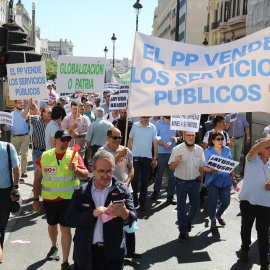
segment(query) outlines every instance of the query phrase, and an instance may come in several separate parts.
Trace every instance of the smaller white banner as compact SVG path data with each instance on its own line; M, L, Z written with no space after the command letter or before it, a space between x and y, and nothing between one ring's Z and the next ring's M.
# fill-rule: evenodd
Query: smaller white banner
M0 111L0 124L3 124L13 126L13 114L11 113Z
M173 115L171 116L170 129L173 130L190 131L194 132L198 132L200 123L200 114L193 114L189 115Z
M231 113L230 116L230 122L235 122L237 118L237 113Z
M210 168L212 169L216 169L216 170L224 172L229 173L239 164L239 162L225 158L216 155L212 155L210 159L208 161L206 165Z
M71 103L67 103L69 104L64 105L64 110L65 108L66 115L70 115L71 113Z
M126 109L127 108L128 96L129 95L111 95L110 98L110 105L109 109L112 110Z

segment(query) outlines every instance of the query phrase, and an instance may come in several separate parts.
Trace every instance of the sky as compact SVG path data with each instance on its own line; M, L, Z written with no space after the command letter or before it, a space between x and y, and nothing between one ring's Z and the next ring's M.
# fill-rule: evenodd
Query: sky
M107 59L113 59L113 45L111 38L114 32L117 39L115 45L115 59L121 59L127 57L132 60L133 46L136 27L136 15L133 6L136 0L56 0L23 0L21 1L31 18L32 18L32 2L35 1L36 5L36 26L41 28L41 38L56 41L61 39L71 41L74 46L73 56L80 56L104 57L104 49L106 45L108 50ZM139 24L138 31L147 35L151 35L155 7L158 5L158 0L140 0L143 7L139 16ZM19 1L15 0L16 4Z

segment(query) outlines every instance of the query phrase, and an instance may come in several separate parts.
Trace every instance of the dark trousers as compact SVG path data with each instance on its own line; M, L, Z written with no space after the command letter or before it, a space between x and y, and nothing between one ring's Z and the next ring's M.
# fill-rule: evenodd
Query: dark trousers
M242 215L241 227L242 250L248 250L251 243L251 232L254 221L256 222L256 228L258 236L258 241L260 258L260 262L262 266L269 265L269 258L268 260L269 252L269 235L268 237L270 222L270 207L266 207L257 205L252 205L247 201L241 201L240 203L241 217Z
M105 257L104 252L104 248L102 247L97 247L97 245L93 245L92 248L92 270L122 270L124 267L124 257L121 257L117 259L114 261L108 261ZM77 270L84 270L86 269L81 267L75 263L74 264L74 269Z
M135 252L135 233L127 233L126 231L125 235L126 237L126 241L127 253L130 254L131 254Z
M7 225L10 213L11 201L10 195L11 189L12 188L8 188L4 189L0 189L0 241L1 247L3 250L3 246L5 234L6 225Z
M143 157L134 157L133 159L134 173L134 177L131 183L133 191L134 203L135 205L138 204L138 185L139 179L141 179L141 183L140 196L139 198L140 204L145 205L146 198L147 194L148 183L149 175L151 171L151 165L152 159Z
M93 158L95 154L101 146L97 145L94 145L90 148L92 148L91 157L92 158Z

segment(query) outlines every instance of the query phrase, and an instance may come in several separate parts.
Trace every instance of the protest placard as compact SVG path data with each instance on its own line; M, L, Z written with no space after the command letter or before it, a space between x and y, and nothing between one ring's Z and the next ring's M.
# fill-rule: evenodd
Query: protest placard
M198 132L200 124L200 114L193 114L189 115L173 115L171 116L170 125L170 130L174 130L189 131Z
M237 113L231 113L230 116L230 122L235 122L237 117Z
M120 74L120 73L115 70L117 69L113 69L112 73L111 82L113 83L117 83L125 85L129 85L130 83L130 78L131 74L130 72L131 70L128 71L124 73Z
M129 92L129 85L120 85L119 94L127 94L128 96Z
M135 37L132 69L131 70L129 112L130 117L147 115L158 116L161 111L163 115L192 114L224 113L228 112L228 108L235 108L239 111L257 111L270 112L268 101L270 97L269 87L270 65L270 27L232 42L214 46L198 46L149 36L136 32Z
M126 95L111 95L110 98L110 104L109 109L112 110L126 109L127 108L128 96Z
M216 170L224 172L229 173L239 164L239 162L229 159L221 157L216 155L212 155L208 161L206 165L208 167L212 169L216 169Z
M3 124L13 126L13 114L11 113L0 111L0 124Z
M31 98L36 99L47 99L47 86L46 73L45 62L43 61L41 62L22 63L14 64L7 64L7 70L9 89L10 100L20 100L18 99L26 100Z
M67 93L73 93L76 91L82 91L87 93L92 92L99 93L103 91L104 80L106 59L103 57L85 57L63 56L58 56L57 81L57 91L64 91Z
M70 115L71 113L71 103L68 103L64 105L64 110L65 108L66 115Z

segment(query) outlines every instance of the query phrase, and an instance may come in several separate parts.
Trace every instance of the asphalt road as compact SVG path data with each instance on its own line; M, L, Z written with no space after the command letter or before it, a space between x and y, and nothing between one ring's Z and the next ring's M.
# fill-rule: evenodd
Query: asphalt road
M219 234L212 234L209 230L208 207L208 200L207 197L194 222L193 227L187 242L181 243L177 241L179 233L177 226L177 217L176 206L168 205L165 201L166 196L165 189L165 185L163 185L161 199L156 202L150 201L150 195L153 188L150 184L146 212L138 212L139 218L138 223L139 229L136 233L136 251L144 256L138 260L125 260L125 269L155 269L164 270L168 269L201 270L230 270L260 269L257 241L255 229L252 232L252 244L250 252L250 262L246 264L239 262L238 258L241 244L240 233L240 228L241 220L239 208L238 194L232 191L231 198L231 204L223 216L227 224L225 227L220 227ZM32 189L33 177L32 164L30 160L28 164L28 178L25 183L20 186L22 196L24 199L24 206L19 215L12 215L10 219L4 247L3 263L0 265L0 269L10 270L61 269L61 261L57 262L50 262L45 259L50 247L50 242L47 231L47 225L44 213L38 214L32 212ZM72 250L69 259L72 268L73 270ZM19 240L23 241L23 243L13 242ZM242 181L238 184L241 188ZM59 255L62 256L60 247Z

